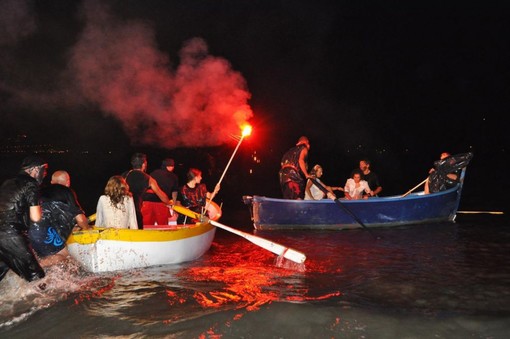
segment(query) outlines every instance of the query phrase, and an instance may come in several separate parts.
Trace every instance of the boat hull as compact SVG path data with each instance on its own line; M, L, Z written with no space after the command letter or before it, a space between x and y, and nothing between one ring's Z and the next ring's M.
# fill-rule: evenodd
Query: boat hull
M73 233L68 240L67 247L70 254L76 260L87 270L91 272L104 272L180 263L195 260L202 256L210 247L214 238L216 228L207 222L203 224L189 225L183 227L177 226L172 229L136 230L127 229L101 228Z
M334 201L329 199L317 200L291 200L271 198L261 196L245 197L245 203L250 205L254 227L258 230L307 229L329 229L334 230L360 228L362 223L367 227L385 227L447 221L454 221L460 200L461 184L448 190L426 195L422 192L406 196L378 197L361 200L340 200Z

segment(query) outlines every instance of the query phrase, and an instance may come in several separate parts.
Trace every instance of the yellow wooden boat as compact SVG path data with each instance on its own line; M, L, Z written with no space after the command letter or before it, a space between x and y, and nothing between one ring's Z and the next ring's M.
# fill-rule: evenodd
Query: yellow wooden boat
M89 230L74 232L67 241L67 248L71 256L76 260L87 270L91 272L104 272L180 263L195 260L202 256L210 247L214 238L216 228L208 221L189 225L168 225L154 226L150 229L146 226L141 230L106 228L99 227ZM212 201L209 208L215 210L211 216L211 220L218 220L221 215L221 208Z

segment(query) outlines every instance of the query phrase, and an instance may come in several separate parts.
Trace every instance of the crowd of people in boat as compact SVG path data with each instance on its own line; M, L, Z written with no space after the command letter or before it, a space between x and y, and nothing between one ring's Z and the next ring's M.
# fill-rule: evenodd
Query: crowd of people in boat
M45 277L44 267L69 257L65 245L71 232L90 229L89 221L79 203L75 193L71 187L71 179L68 172L61 170L53 172L50 186L40 187L48 172L48 163L39 156L33 155L23 158L18 175L4 181L0 188L0 281L10 269L29 282ZM220 189L219 183L211 193L202 181L202 172L194 167L188 170L185 184L181 186L174 170L174 160L169 158L163 160L160 168L147 174L147 155L136 152L131 159L131 169L119 175L113 175L108 180L103 193L98 199L96 211L96 225L119 228L142 229L144 225L167 225L172 215L172 205L179 204L201 215L207 215L204 210ZM300 199L317 200L325 198L337 199L335 192L343 192L344 198L349 200L366 199L377 196L382 192L382 186L368 159L362 159L343 187L329 186L322 182L323 168L316 164L309 172L307 162L310 143L307 137L301 136L296 144L283 155L279 176L283 197L287 199ZM441 191L456 184L459 179L459 170L467 165L473 155L468 153L454 157L447 153L443 153L432 169L425 185L425 193ZM178 224L197 223L194 219L189 220L183 215L179 215Z
M281 162L281 168L279 172L279 179L283 197L289 199L319 200L324 198L337 199L336 191L344 194L343 198L349 200L366 199L369 197L378 196L382 191L382 186L376 173L371 170L371 163L369 159L361 159L359 163L359 168L354 169L343 187L339 186L329 186L322 182L321 178L324 172L322 166L315 164L309 172L308 167L308 154L310 147L310 141L306 136L302 136L298 140L295 146L289 149L283 156Z
M58 170L52 174L50 186L41 187L44 179L48 173L48 164L41 156L31 155L23 159L19 173L3 182L0 188L0 281L10 269L29 282L43 278L45 274L43 267L50 266L68 257L66 242L73 231L92 229L71 185L71 179L68 171ZM131 158L131 169L119 175L113 175L108 180L103 193L98 199L94 223L103 227L142 229L144 225L168 225L171 218L173 205L178 204L202 215L209 199L218 193L220 187L218 183L212 193L202 181L202 172L196 168L190 168L187 173L186 183L180 187L178 177L173 171L175 166L174 159L168 158L163 160L160 168L147 174L147 156L142 153L135 153ZM194 224L197 220L180 215L176 223L183 224Z
M305 136L301 136L295 146L291 147L282 157L279 178L282 194L285 199L320 200L326 198L336 200L338 195L339 199L353 200L366 199L379 196L383 189L379 177L371 168L371 163L369 159L364 158L359 161L359 168L354 169L343 187L326 185L321 179L324 172L322 166L316 164L308 171L308 155L310 148L310 140ZM429 176L424 183L424 194L441 191L454 186L459 182L461 169L471 160L473 153L468 153L453 157L449 152L443 152L439 160L434 163L434 167L430 169Z

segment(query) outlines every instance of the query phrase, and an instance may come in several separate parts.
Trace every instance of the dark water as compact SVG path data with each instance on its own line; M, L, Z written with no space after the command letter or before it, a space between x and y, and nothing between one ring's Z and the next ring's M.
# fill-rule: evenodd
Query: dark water
M378 240L364 230L329 232L309 232L303 231L255 233L260 236L304 252L307 256L306 265L301 267L288 262L281 263L273 254L233 234L218 229L212 248L199 260L185 264L98 275L88 274L72 263L51 267L45 279L48 288L41 292L35 284L27 284L11 273L0 283L0 338L362 338L508 338L510 327L510 225L507 216L507 204L486 194L486 173L492 162L475 160L468 168L460 210L503 210L506 215L460 214L455 223L437 224L375 230ZM49 155L50 170L67 169L71 173L72 183L87 214L91 214L109 176L128 169L130 150L123 153ZM242 174L243 157L239 156L229 170L217 199L217 203L224 203L222 223L253 233L249 212L240 200L243 194L278 196L277 169L270 166L248 177ZM420 165L418 169L388 161L386 172L382 159L378 159L379 172L385 178L385 194L404 193L423 179L422 174L429 165L410 158L406 162ZM0 176L2 180L16 171L22 157L1 157ZM223 169L219 164L215 172L203 165L204 180L212 188ZM181 179L190 162L181 161L177 169ZM149 168L157 167L159 159L149 154ZM197 154L196 161L204 164L209 155ZM228 148L222 155L225 164L232 151ZM353 167L347 163L345 173Z
M297 249L308 255L304 267L288 262L278 263L275 255L237 236L219 229L212 247L201 259L190 263L99 275L88 274L70 263L53 268L46 279L48 287L43 293L33 284L24 283L11 273L0 285L0 337L5 338L338 338L508 338L510 325L510 225L504 217L489 215L459 215L455 223L434 224L375 230L378 240L364 230L334 231L257 232L257 235ZM239 211L236 227L252 233L247 211ZM233 214L227 222L234 223Z

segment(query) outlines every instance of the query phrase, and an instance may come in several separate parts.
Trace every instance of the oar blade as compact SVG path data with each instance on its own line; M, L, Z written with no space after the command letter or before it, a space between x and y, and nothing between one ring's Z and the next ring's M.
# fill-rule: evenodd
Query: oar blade
M243 237L244 238L260 247L261 247L271 252L297 263L302 263L306 260L306 256L302 253L293 249L260 237L247 233L243 232L231 227L227 226L215 221L210 221L211 224L215 226L223 229Z
M220 223L216 221L212 220L208 220L211 224L217 227L238 235L259 246L278 255L295 262L301 264L306 260L306 256L302 253L293 249L276 243L271 241L236 229ZM176 212L187 216L196 219L200 219L201 215L182 206L174 205L173 208Z
M305 262L306 258L306 255L302 253L291 248L287 248L283 253L283 257L292 261L300 264Z

